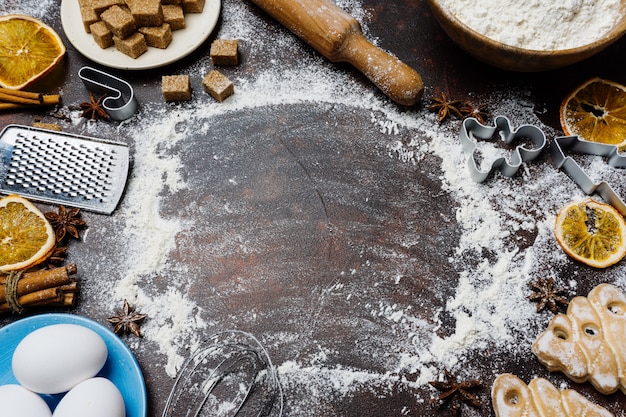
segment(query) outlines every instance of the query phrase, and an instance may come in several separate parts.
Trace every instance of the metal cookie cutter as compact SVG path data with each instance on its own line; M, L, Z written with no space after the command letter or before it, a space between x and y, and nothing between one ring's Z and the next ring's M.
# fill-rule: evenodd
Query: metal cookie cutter
M486 126L482 124L475 118L464 119L459 136L464 150L472 153L467 161L472 179L477 182L484 182L492 172L499 170L504 176L511 177L516 173L523 162L531 161L539 156L546 144L546 136L542 130L532 125L522 125L517 130L512 130L510 120L504 116L496 116L494 120L494 126ZM496 131L506 144L512 144L515 140L524 139L530 140L533 146L520 145L515 148L510 157L510 162L504 157L499 157L492 162L490 168L486 170L481 170L479 165L476 139L485 140L492 140Z
M112 119L122 121L132 117L137 108L137 103L132 86L127 82L113 75L88 66L84 66L79 70L78 74L81 79L88 90L99 93L108 94L102 103L103 107Z
M626 156L620 155L617 146L607 144L591 142L581 139L577 136L565 136L556 138L550 147L550 153L554 163L558 169L562 169L587 195L596 194L600 195L603 199L617 209L622 215L626 216L626 205L609 184L604 181L595 184L583 170L567 153L577 153L595 155L607 158L607 164L614 168L626 168Z

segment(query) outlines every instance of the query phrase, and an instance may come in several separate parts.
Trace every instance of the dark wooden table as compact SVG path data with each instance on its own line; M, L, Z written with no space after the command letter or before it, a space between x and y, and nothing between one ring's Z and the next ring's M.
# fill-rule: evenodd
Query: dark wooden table
M421 105L407 110L390 102L358 72L344 64L330 65L300 41L288 41L292 36L248 1L224 0L220 22L207 42L182 61L150 71L110 71L132 83L141 106L137 118L124 122L81 120L72 109L89 96L77 75L79 67L90 63L69 44L64 63L36 89L62 93L62 108L0 114L0 127L11 123L30 124L35 120L59 124L65 131L127 142L133 151L133 166L127 194L112 216L82 212L88 226L81 241L72 241L68 260L78 264L81 294L77 307L69 311L103 323L121 307L124 296L150 317L143 323L144 339L123 336L141 365L147 385L150 417L160 416L173 383L174 360L186 358L196 344L217 331L237 329L256 334L278 366L285 393L285 416L363 416L454 415L448 408L430 404L437 394L408 358L415 358L435 374L444 372L442 364L426 361L418 340L430 331L443 337L454 333L455 319L445 311L446 302L456 295L460 272L454 260L464 232L457 218L458 200L442 186L441 156L427 150L437 133L453 136L461 122L453 119L438 125L425 107L443 92L452 98L484 103L491 112L511 116L499 99L503 92L552 134L559 134L558 107L566 93L592 75L626 83L624 40L579 65L543 73L513 73L491 68L473 59L452 44L434 20L425 2L414 0L345 2L344 6L366 11L366 34L422 74L426 88ZM244 12L254 28L264 28L258 37L246 33L241 44L241 63L222 71L235 81L236 95L251 90L241 86L281 67L287 73L309 64L353 81L365 104L330 100L326 91L316 100L280 102L193 114L194 107L206 110L213 100L198 87L209 66L208 54L211 41L232 33L233 12ZM491 384L498 373L514 372L527 382L534 376L548 377L555 383L569 384L623 417L623 394L602 397L586 384L571 384L559 374L549 374L526 348L509 350L488 344L462 353L451 370L462 378L481 378L484 387L475 393L484 405L479 410L463 405L463 416L494 416L489 397ZM595 271L563 258L557 279L565 282L576 277L579 283L567 296L584 295L598 282L623 282L624 270ZM189 73L195 93L191 103L167 104L160 95L161 75ZM172 131L181 137L154 139L156 132L145 129L154 115L170 116L180 110L183 115ZM532 247L536 232L514 234L506 243L523 251ZM41 17L65 38L56 4ZM551 314L545 312L518 332L534 334L549 321ZM542 221L554 215L552 204L542 207L525 207ZM0 14L24 9L19 0L2 1ZM481 253L476 261L496 262L500 253ZM527 279L542 275L541 262L531 267ZM173 310L186 303L194 310L177 316ZM19 316L4 316L0 326L19 320ZM416 152L415 158L394 151L397 147ZM72 120L58 119L58 113L73 116ZM158 332L180 331L178 337ZM538 164L551 164L545 155ZM154 182L154 171L164 174ZM176 177L169 166L177 163ZM505 181L491 186L509 187ZM403 118L397 123L389 114ZM573 184L567 189L579 193Z

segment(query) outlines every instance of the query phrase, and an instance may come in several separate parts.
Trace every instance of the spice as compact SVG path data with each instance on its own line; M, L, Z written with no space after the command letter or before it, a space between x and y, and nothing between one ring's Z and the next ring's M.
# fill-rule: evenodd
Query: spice
M433 112L437 112L437 120L440 122L444 121L448 116L453 116L462 119L470 117L476 118L482 125L490 116L485 106L480 105L476 106L468 100L448 100L448 99L445 93L441 93L441 97L437 98L438 97L431 98L431 103L427 109Z
M474 106L471 102L467 101L463 101L459 109L462 115L463 119L471 117L476 119L479 122L484 125L491 116L486 107L482 105Z
M55 267L59 266L64 263L67 256L67 247L61 247L57 246L53 251L49 258L48 258L46 262L49 268L51 269Z
M446 380L444 381L432 381L428 383L440 391L444 391L437 399L440 405L445 403L449 403L451 408L457 416L461 416L461 408L462 402L478 408L481 408L481 401L468 391L481 387L482 383L478 380L475 379L458 382L456 376L452 375L447 369L444 372Z
M543 309L547 308L556 315L560 307L567 306L568 302L564 296L564 290L555 287L555 283L553 278L544 279L539 277L536 282L530 282L529 285L534 292L528 296L528 299L537 303L537 312L541 312Z
M55 230L57 243L63 242L68 235L76 239L80 238L78 229L83 227L87 224L80 218L80 208L75 208L68 210L62 205L58 208L57 213L49 212L43 214Z
M138 313L130 307L130 305L125 298L123 307L123 311L116 316L111 317L107 319L110 323L114 325L113 333L131 333L140 338L141 336L139 323L145 319L148 315Z
M79 105L80 109L82 109L81 117L88 118L94 120L99 118L107 120L108 118L108 114L104 108L102 102L106 96L104 95L96 100L92 93L90 93L90 100Z
M34 121L32 124L33 127L41 129L56 131L62 131L62 129L58 124L54 123L47 123L39 121Z
M40 93L9 89L0 87L0 110L10 110L41 106L52 106L60 103L60 95L44 95Z
M445 93L441 93L441 98L432 98L430 106L428 108L430 111L437 112L437 120L440 122L444 121L450 114L459 118L463 118L461 112L459 108L463 103L462 101L458 100L449 101Z
M77 268L74 263L66 266L45 270L5 275L0 276L0 313L15 312L20 313L23 309L44 306L60 306L69 307L75 304L78 285L70 276L76 274Z

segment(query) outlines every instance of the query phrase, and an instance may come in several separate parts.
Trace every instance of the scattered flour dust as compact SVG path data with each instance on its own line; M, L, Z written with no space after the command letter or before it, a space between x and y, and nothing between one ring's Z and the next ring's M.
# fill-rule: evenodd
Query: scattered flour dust
M34 17L39 19L46 23L51 25L54 20L58 18L58 13L54 14L50 10L59 10L52 7L61 2L58 0L3 0L4 4L0 4L0 10L5 9L12 14L22 14Z
M188 134L179 128L180 122L202 115L206 119L248 108L301 103L336 103L369 113L372 127L388 145L390 157L417 166L427 156L441 159L441 180L443 191L450 194L458 205L456 220L461 230L461 238L449 261L459 273L456 294L438 311L455 319L455 328L446 335L440 335L412 309L372 301L372 315L384 316L401 328L413 348L397 354L397 367L384 374L339 366L326 366L324 353L309 361L288 360L277 366L281 379L289 388L305 389L314 398L346 395L371 381L391 387L399 380L409 386L420 387L437 378L442 368L454 369L465 356L489 346L496 349L522 344L520 338L532 338L533 331L520 335L519 328L537 329L540 317L525 297L527 283L538 272L555 275L568 260L555 246L551 228L553 215L566 199L576 194L576 187L563 179L548 163L524 166L513 179L497 176L485 184L475 184L464 169L467 156L458 144L456 128L436 122L435 115L424 110L400 111L397 106L381 99L327 62L316 57L290 66L275 65L277 56L254 56L249 59L258 64L258 72L235 79L237 93L223 103L205 102L189 107L144 106L131 123L121 125L137 143L132 175L121 211L126 221L123 238L129 243L120 270L126 271L114 289L116 299L126 298L151 317L142 328L145 342L155 343L167 359L166 372L173 378L183 362L183 350L198 347L197 330L211 328L211 323L202 319L208 315L185 295L190 283L183 278L174 281L164 293L152 292L145 279L179 267L168 264L168 255L176 248L176 235L190 226L183 221L164 218L160 212L161 195L187 186L177 171L181 161L168 150ZM222 13L224 22L218 36L239 38L254 49L254 43L269 36L284 50L302 47L289 33L273 33L276 29L259 20L244 1L224 0ZM503 92L492 95L500 100L489 104L491 112L508 116L513 124L532 123L553 134L549 127L542 126L531 106L519 101L524 92ZM366 31L367 14L355 0L337 3L358 16ZM202 60L193 66L200 73L210 66L208 61ZM416 376L411 382L403 380L407 370ZM407 143L397 136L416 138ZM567 282L575 290L574 279ZM511 312L511 305L521 306Z
M194 330L206 327L197 309L181 290L170 286L165 294L151 296L142 290L142 278L153 276L164 270L169 252L175 248L175 237L185 226L180 220L164 219L159 212L160 202L159 195L164 189L173 192L185 186L177 170L181 162L174 156L164 155L168 148L174 145L183 137L183 133L176 131L176 125L184 119L184 114L172 113L160 123L139 123L135 135L138 145L135 150L132 180L128 182L126 194L127 203L126 224L124 228L127 242L132 242L132 248L126 250L133 255L128 260L124 277L118 284L114 292L117 299L132 299L151 319L142 327L145 337L159 342L160 352L167 356L166 372L173 377L184 360L177 348L182 343L194 344Z

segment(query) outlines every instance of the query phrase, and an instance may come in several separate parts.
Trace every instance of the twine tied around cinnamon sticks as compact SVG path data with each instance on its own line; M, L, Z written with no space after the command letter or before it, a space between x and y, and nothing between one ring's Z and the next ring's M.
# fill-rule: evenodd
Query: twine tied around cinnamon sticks
M22 313L25 308L46 306L51 307L70 307L75 305L78 289L78 284L71 276L78 272L75 263L63 266L51 269L29 272L13 271L4 276L0 276L0 313Z
M23 91L0 87L0 111L4 111L31 108L43 106L53 106L60 103L60 94L45 95L40 93Z

